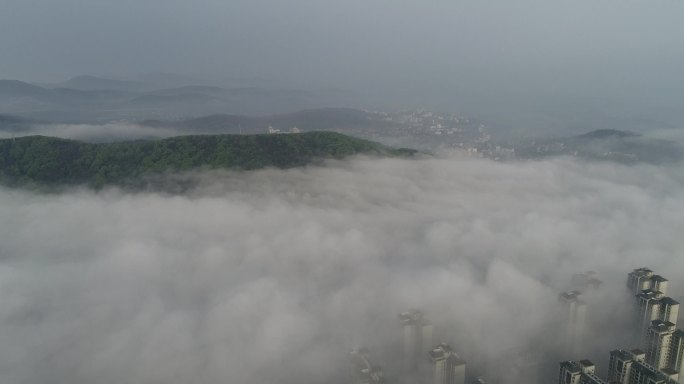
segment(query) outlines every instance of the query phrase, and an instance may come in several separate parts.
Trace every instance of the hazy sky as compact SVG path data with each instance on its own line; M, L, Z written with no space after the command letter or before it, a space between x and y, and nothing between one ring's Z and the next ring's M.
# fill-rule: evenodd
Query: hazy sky
M460 0L407 1L395 0L358 0L338 1L316 0L200 0L191 2L176 0L1 0L0 5L0 45L3 51L0 78L51 80L82 74L127 74L156 71L196 74L218 78L259 77L298 86L388 87L437 91L459 89L504 92L566 92L583 94L634 91L672 92L684 86L680 69L684 67L684 2L673 0L575 0L571 1L521 0L464 1Z

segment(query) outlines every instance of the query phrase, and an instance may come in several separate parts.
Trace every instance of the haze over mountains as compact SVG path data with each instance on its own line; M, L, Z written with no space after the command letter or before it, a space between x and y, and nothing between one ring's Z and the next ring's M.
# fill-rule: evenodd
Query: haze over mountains
M165 84L160 84L115 80L90 76L80 76L60 84L54 84L50 86L40 86L16 80L0 80L0 112L56 122L81 123L101 123L116 120L139 120L157 118L179 118L218 113L267 114L292 111L300 109L334 105L341 106L345 105L346 94L333 92L311 92L287 89L275 89L244 87L227 89L215 86L180 84L171 88L164 88Z
M667 296L684 299L684 2L679 0L434 0L430 1L362 0L0 0L0 384L521 384L556 384L560 361L590 359L605 377L609 350L640 347L632 294L624 290L627 271L646 266L669 279ZM426 359L439 343L448 343L467 366L462 381ZM348 352L369 349L372 359L360 368L346 360ZM397 314L420 309L427 323ZM674 301L668 301L669 320L674 320Z

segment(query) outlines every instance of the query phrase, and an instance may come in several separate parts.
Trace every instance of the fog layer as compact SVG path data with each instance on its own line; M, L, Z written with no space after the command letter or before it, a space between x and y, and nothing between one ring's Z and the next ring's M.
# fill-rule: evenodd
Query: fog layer
M478 353L491 355L535 341L540 329L548 329L558 292L566 289L572 273L597 270L605 282L601 305L588 309L605 327L611 316L618 316L626 271L646 264L670 278L673 298L683 298L684 244L684 172L680 169L583 163L560 159L546 162L498 163L482 160L446 158L419 160L355 160L302 169L188 175L200 184L183 196L154 193L127 194L117 190L40 195L18 190L0 190L0 368L3 383L317 383L334 381L348 349L363 344L376 352L376 361L387 368L393 367L391 349L400 338L396 312L415 307L425 309L439 330L439 337L450 342L468 360ZM606 352L617 345L592 345Z

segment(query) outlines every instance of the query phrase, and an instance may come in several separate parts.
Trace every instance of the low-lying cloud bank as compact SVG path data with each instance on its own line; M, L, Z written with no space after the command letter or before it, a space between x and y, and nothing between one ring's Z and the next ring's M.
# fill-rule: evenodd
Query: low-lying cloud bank
M542 332L554 332L552 317L559 292L568 288L571 274L595 269L606 283L590 307L591 323L613 328L607 321L628 312L622 307L625 275L630 269L647 264L671 279L672 297L684 299L684 240L684 170L679 169L576 162L568 159L506 164L483 160L453 159L412 160L383 159L328 163L327 167L188 175L200 184L183 195L77 191L56 195L38 195L16 190L0 190L0 373L3 383L306 383L339 382L346 350L361 345L371 347L376 361L392 372L400 333L396 312L415 307L424 309L436 325L439 338L450 342L468 361L537 342ZM606 354L619 337L592 326L596 341L585 349Z

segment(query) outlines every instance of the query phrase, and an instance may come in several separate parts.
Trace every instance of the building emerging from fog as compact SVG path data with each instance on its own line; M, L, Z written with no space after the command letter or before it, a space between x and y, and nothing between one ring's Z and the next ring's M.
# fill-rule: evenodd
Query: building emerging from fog
M682 361L684 349L684 333L681 329L676 329L676 325L670 322L659 320L655 320L648 329L646 339L646 346L645 361L652 366L671 375L680 373L682 369Z
M667 296L668 280L661 276L653 273L653 271L647 268L638 268L628 274L627 286L631 292L635 295L637 312L641 335L645 336L651 324L655 320L670 322L676 325L678 316L679 302Z
M609 376L608 376L610 383L631 384L672 384L676 383L677 375L661 371L646 362L646 354L640 350L636 349L631 351L619 350L610 351Z
M655 275L652 270L645 268L638 268L629 273L627 284L628 288L636 295L645 290L659 291L666 295L668 280L659 275Z
M402 329L402 339L403 359L405 368L414 372L418 369L420 363L424 361L424 355L432 346L433 325L427 321L423 313L418 310L412 310L398 314Z
M559 384L607 384L606 382L595 375L595 366L590 360L583 360L579 362L571 361L560 362L559 380Z
M456 354L449 345L445 343L441 343L430 351L428 353L429 359L432 365L432 384L465 384L465 375L466 365L465 361Z
M676 384L677 377L676 373L669 373L665 371L661 371L645 362L646 354L640 350L624 351L626 350L615 350L610 352L609 372L607 382L596 375L594 364L587 360L583 360L579 362L571 361L561 362L559 372L559 384Z
M684 383L684 374L681 374L684 357L684 332L676 327L678 316L679 302L667 296L668 280L647 268L638 268L628 274L627 286L635 298L638 317L638 332L645 350L635 349L630 351L622 350L614 350L610 352L608 383L613 384L663 384ZM567 361L560 363L559 384L605 383L596 377L593 365L587 361L576 362Z
M563 322L560 334L562 343L570 354L574 355L578 353L582 344L584 334L586 315L586 303L581 300L579 291L570 291L560 294L559 298L559 302L564 306L563 311Z
M350 362L350 372L351 384L376 384L383 383L383 370L378 366L371 364L369 350L365 348L360 348L352 351L348 354Z

